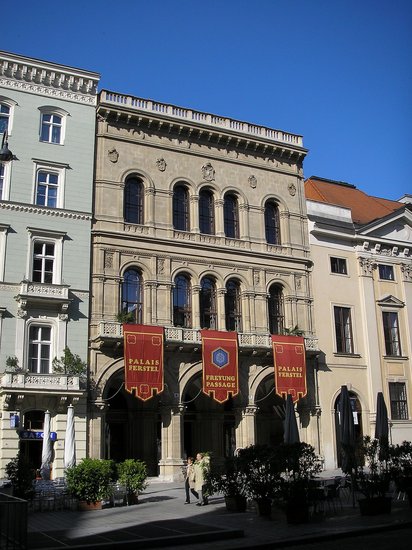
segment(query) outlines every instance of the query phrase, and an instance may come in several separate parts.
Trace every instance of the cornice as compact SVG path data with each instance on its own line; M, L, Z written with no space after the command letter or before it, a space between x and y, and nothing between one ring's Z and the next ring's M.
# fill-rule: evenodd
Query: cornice
M226 148L230 157L236 158L236 151L242 151L272 160L274 156L298 163L302 161L307 151L303 147L302 136L277 130L232 119L134 97L114 93L104 90L99 94L98 120L113 123L117 127L130 127L137 139L145 139L146 135L160 134L174 139L175 143L187 149L195 142Z
M7 52L0 52L0 85L6 88L15 89L44 96L55 97L69 101L88 104L95 106L97 102L97 87L100 77L98 73L31 58Z
M0 204L0 210L5 210L18 212L22 212L32 214L38 214L50 217L62 218L79 220L86 221L91 221L92 217L92 213L78 212L58 209L46 208L42 208L35 205L31 205L8 202L9 201L2 201Z

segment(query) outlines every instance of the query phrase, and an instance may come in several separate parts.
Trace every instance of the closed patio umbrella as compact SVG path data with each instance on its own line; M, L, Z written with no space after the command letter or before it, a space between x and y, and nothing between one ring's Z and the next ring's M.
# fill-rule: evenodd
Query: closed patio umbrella
M342 463L341 468L344 473L351 473L356 466L355 454L356 448L356 438L354 421L352 408L348 390L346 385L341 386L341 392L339 404L340 437L341 441Z
M285 414L284 433L284 443L287 444L299 443L300 441L299 433L298 428L292 397L289 393L286 400Z
M75 438L74 406L70 404L67 411L67 418L65 438L64 455L64 468L66 469L75 465L76 463Z
M375 434L375 438L379 440L380 447L379 452L379 456L380 460L386 460L388 456L389 435L389 431L388 414L387 409L382 392L378 392L377 397L376 417Z
M50 421L51 415L48 409L45 413L44 419L43 438L42 451L41 466L40 471L41 475L44 480L50 480L50 465L52 458L52 445L50 437Z

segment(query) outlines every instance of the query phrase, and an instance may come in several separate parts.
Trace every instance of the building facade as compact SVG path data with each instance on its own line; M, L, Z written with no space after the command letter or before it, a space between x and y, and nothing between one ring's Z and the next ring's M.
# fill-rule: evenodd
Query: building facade
M181 476L182 459L199 451L211 451L216 459L232 455L236 448L259 442L273 444L283 439L283 401L276 393L270 334L298 327L305 335L309 385L308 396L299 402L300 425L304 440L317 442L315 393L312 363L318 346L314 329L311 274L312 264L309 248L302 165L306 153L300 136L217 116L102 90L97 107L97 125L94 220L92 230L92 294L90 328L92 398L89 411L89 454L119 460L132 456L147 461L150 474L169 479ZM165 391L144 402L124 390L123 321L165 327ZM238 332L240 393L220 405L202 391L202 362L200 328Z
M320 351L317 359L316 372L319 395L319 419L321 438L321 453L325 458L325 466L330 469L340 466L339 418L337 410L342 385L347 385L350 392L358 435L375 435L377 392L383 392L390 420L390 439L393 444L412 439L411 401L412 397L411 345L412 323L412 211L411 196L395 201L369 196L352 185L316 177L312 177L305 181L311 252L314 264L313 273L314 314Z
M3 138L3 153L7 142L10 155L2 154L0 166L0 372L0 477L4 476L4 467L19 451L27 457L33 468L40 468L44 411L50 410L53 441L53 478L63 474L63 457L67 407L71 404L75 406L77 450L78 458L86 456L86 386L81 377L54 370L53 359L62 357L65 347L87 362L90 270L90 241L92 206L96 92L99 76L95 73L0 51L0 127Z

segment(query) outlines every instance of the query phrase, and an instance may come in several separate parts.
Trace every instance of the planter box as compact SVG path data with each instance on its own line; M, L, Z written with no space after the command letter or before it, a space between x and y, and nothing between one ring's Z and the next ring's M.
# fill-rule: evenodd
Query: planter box
M79 501L78 504L78 510L83 511L97 510L101 510L102 508L102 501L92 502L89 503L85 501Z
M237 496L225 496L225 499L226 509L231 512L245 512L246 510L247 505L247 501L246 497L239 495L235 495Z
M358 501L361 515L368 516L372 516L387 513L391 513L391 505L392 501L391 497L373 497L369 498L361 499Z

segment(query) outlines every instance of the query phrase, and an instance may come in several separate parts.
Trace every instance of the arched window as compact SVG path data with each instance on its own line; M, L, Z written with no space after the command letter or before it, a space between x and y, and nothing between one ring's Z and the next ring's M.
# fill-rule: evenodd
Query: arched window
M131 314L130 322L141 324L143 319L142 314L143 303L142 296L142 281L141 274L135 269L128 269L124 274L122 286L121 307L121 312L125 314Z
M201 328L217 329L217 315L216 292L215 280L209 277L205 277L201 280L200 301L200 318Z
M283 299L283 291L281 285L274 284L269 288L268 307L269 329L270 334L282 334L284 329L284 322Z
M213 193L209 190L202 190L199 194L199 224L200 232L204 234L215 234L214 202Z
M240 332L242 330L241 315L241 307L240 286L238 281L231 279L226 283L225 305L226 327L226 331L236 331Z
M267 201L265 205L265 232L266 240L268 244L280 244L280 230L279 209L277 204L273 201Z
M189 195L187 187L181 184L177 184L174 188L173 193L173 225L174 229L181 231L189 231Z
M125 222L137 224L143 224L143 207L144 187L140 178L132 177L127 179L125 186L124 197L124 216Z
M173 298L173 325L187 328L191 328L192 324L191 311L191 286L189 276L181 274L174 279Z
M239 218L238 201L236 196L232 194L226 194L224 198L224 226L225 236L231 238L239 238Z

